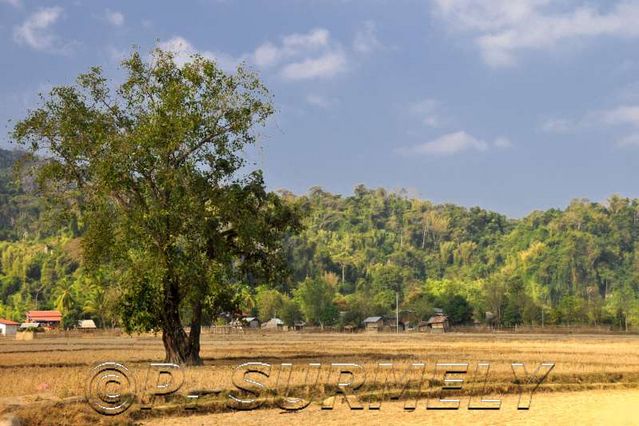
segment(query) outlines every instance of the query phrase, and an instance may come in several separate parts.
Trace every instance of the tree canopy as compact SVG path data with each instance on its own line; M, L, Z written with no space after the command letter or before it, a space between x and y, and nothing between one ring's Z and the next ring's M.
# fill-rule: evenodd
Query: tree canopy
M239 283L277 277L285 269L280 254L281 234L296 227L296 215L277 195L266 191L261 171L248 164L243 154L256 140L255 127L263 124L273 111L268 92L255 75L240 67L234 74L226 74L212 61L196 55L189 63L179 67L170 52L156 50L147 62L137 51L122 63L127 78L114 89L98 67L78 77L76 85L55 87L41 105L15 126L12 137L39 159L30 164L39 189L47 196L71 210L82 224L82 249L85 262L90 266L107 265L116 270L122 296L121 311L124 325L128 331L162 330L167 361L199 363L199 338L203 316L212 315L232 302ZM70 302L71 294L65 285L55 302L64 310ZM189 323L189 334L184 330L183 323Z

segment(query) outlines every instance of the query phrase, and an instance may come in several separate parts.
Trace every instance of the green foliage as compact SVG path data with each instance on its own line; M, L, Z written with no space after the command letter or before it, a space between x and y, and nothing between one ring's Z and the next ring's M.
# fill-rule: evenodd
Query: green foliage
M245 160L244 152L256 142L255 127L263 124L273 111L268 92L255 75L239 67L234 74L226 74L212 61L196 55L187 65L177 65L171 53L158 50L147 61L136 51L122 63L127 78L115 89L97 66L78 77L75 85L55 87L38 107L17 123L11 136L30 151L33 162L22 173L31 171L37 190L65 208L71 233L82 232L82 258L89 269L101 267L117 270L118 285L123 289L122 320L127 331L162 330L167 361L198 363L201 320L232 304L239 282L271 281L286 271L279 251L282 234L296 228L296 213L275 194L266 191L261 171ZM57 285L55 304L68 312L78 302L71 285L62 280ZM25 280L31 280L39 271L27 269ZM191 324L189 336L184 330L185 323Z
M281 313L285 304L285 296L276 290L265 286L259 286L256 290L256 298L255 296L258 317L261 322L265 322L275 317Z
M299 305L302 312L307 320L312 323L320 326L331 325L336 322L338 315L337 307L333 302L335 295L335 289L325 276L320 278L309 278L303 281L295 291L295 298Z

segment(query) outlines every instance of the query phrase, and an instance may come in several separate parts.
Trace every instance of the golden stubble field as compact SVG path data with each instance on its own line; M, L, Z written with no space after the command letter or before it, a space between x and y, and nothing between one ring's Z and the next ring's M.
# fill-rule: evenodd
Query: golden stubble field
M153 410L141 410L136 402L125 414L114 417L99 416L83 401L89 370L99 362L116 361L126 364L135 380L139 392L145 382L149 362L162 362L163 350L160 338L152 336L110 337L84 336L36 339L32 341L0 340L0 413L18 417L26 424L54 425L59 424L288 424L293 421L303 424L333 424L356 423L379 424L407 424L452 422L536 424L546 419L556 424L570 424L576 422L597 423L600 418L614 424L631 424L639 398L639 335L621 335L445 334L322 334L300 333L256 333L240 335L204 335L201 345L205 366L185 369L185 382L177 397L156 399ZM310 363L321 363L328 374L329 363L358 363L366 374L359 392L360 401L366 409L372 395L378 394L384 383L375 373L379 362L391 362L400 368L415 362L423 362L427 365L424 383L416 412L403 413L404 401L383 403L381 410L350 411L340 398L332 411L321 410L319 404L332 394L338 376L327 374L314 389L316 402L299 413L286 413L275 407L271 394L260 395L267 399L259 410L238 412L228 408L228 391L235 391L232 380L235 367L243 363L257 361L272 364L269 378L253 376L270 388L277 388L278 368L281 363L293 363L291 389L303 390L303 368ZM425 410L426 403L439 397L443 378L434 371L437 362L470 362L465 384L460 393L461 409L457 411ZM531 411L516 410L519 385L515 382L511 366L512 362L523 362L531 372L542 362L554 362L555 367L533 398ZM497 412L466 410L470 396L480 394L485 390L488 398L502 398L502 409ZM214 389L222 393L201 397L196 413L184 409L184 396L191 392ZM486 389L472 375L479 361L491 363ZM401 381L390 380L390 392L401 388Z

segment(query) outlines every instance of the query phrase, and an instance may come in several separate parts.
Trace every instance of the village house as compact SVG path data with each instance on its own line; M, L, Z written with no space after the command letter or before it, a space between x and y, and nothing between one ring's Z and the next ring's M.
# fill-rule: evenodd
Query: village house
M90 319L86 319L88 320L80 320L78 323L78 328L82 330L88 330L97 329L96 325L94 321Z
M0 317L0 335L7 337L8 336L15 336L19 325L19 323L10 320L2 319Z
M442 313L438 313L428 319L427 324L430 328L432 332L438 332L442 333L447 331L449 328L449 321L447 316Z
M369 317L365 319L362 323L364 327L365 331L373 332L382 331L384 326L384 321L382 316L372 316L374 317Z
M249 328L256 329L260 328L260 321L255 317L246 317L242 319L242 322L244 326Z
M421 320L423 321L419 321L417 325L417 331L421 332L430 331L430 327L427 321Z
M26 317L26 323L39 323L42 327L56 328L60 326L62 319L62 315L59 311L53 310L46 311L28 311Z
M292 327L289 327L289 330L300 331L302 331L305 327L306 323L303 321L295 321Z
M271 318L270 320L262 324L261 327L262 329L273 330L283 330L284 326L284 323L281 319L277 318Z
M395 332L399 329L399 331L404 332L406 327L404 322L400 320L399 323L399 327L397 327L397 322L396 318L385 318L384 321L384 328L386 331L390 331Z

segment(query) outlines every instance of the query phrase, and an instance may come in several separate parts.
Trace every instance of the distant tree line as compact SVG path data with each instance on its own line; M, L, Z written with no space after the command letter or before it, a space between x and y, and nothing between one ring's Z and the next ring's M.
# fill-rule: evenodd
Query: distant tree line
M356 186L353 196L334 195L316 187L300 197L281 190L281 202L301 212L302 232L286 234L284 249L290 274L272 286L253 278L233 282L234 294L221 309L257 315L263 321L275 316L290 324L300 321L319 326L360 324L366 316L394 314L397 293L402 312L409 312L415 319L427 319L437 307L445 311L454 325L476 322L498 325L607 325L624 330L639 323L639 201L612 195L604 204L576 199L564 210L535 211L517 220L476 207L469 208L408 198L405 193ZM120 326L123 313L119 297L125 291L116 277L120 271L107 267L91 268L83 260L81 243L86 227L81 216L44 208L44 201L14 181L11 167L17 156L14 152L0 150L0 317L22 320L27 309L61 309L69 324L81 318L91 318L103 327ZM214 323L216 312L209 312L203 322Z

